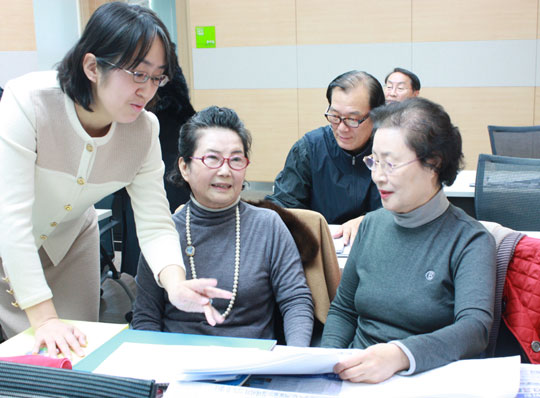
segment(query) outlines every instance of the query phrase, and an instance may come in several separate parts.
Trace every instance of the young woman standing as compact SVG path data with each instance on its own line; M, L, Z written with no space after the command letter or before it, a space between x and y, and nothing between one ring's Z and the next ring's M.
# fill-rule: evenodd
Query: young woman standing
M158 136L159 126L156 117L144 109L159 87L167 83L177 63L167 29L151 10L122 3L109 3L100 7L90 19L81 38L62 60L57 71L33 73L8 82L0 107L0 259L1 263L0 322L5 337L10 337L31 325L36 333L35 352L44 345L52 356L59 352L69 357L71 349L80 356L85 342L85 335L76 328L61 322L59 318L98 321L100 273L98 228L93 203L125 186L132 200L140 245L158 283L166 289L174 305L187 311L204 312L210 325L223 320L209 309L211 297L230 297L230 293L214 288L216 281L210 279L186 280L178 236L173 225L163 187L163 166Z

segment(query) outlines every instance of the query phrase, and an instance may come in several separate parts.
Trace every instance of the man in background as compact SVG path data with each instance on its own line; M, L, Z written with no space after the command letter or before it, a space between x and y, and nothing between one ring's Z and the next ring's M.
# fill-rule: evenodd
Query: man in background
M400 102L406 99L418 96L420 91L421 85L419 78L412 72L402 68L397 67L385 77L385 93L386 103L395 102Z
M353 70L336 77L328 86L326 94L329 105L324 115L330 124L307 133L293 145L287 157L284 168L278 175L274 183L274 193L265 198L287 208L301 208L314 210L322 214L329 224L340 224L341 228L336 237L343 235L345 245L354 238L363 215L382 206L379 193L371 178L371 173L363 161L364 157L371 154L373 124L369 116L371 110L386 103L381 84L373 76L365 72Z

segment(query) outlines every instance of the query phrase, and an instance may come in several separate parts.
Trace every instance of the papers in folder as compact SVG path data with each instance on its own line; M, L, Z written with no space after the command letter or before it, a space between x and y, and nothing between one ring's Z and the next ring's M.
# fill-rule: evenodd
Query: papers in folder
M244 374L312 374L331 373L334 365L342 359L357 351L349 349L344 350L317 348L302 348L279 346L272 351L268 351L255 348L236 348L216 346L192 346L178 345L174 346L166 345L131 343L124 343L95 369L95 373L137 378L152 379L162 383L169 383L176 380L210 380L214 381L223 380L229 375L231 379Z
M402 376L396 375L384 382L377 384L371 384L342 382L342 388L334 393L327 391L315 394L306 392L299 388L292 391L285 387L290 387L292 383L287 383L281 388L273 390L220 385L205 383L178 382L171 384L164 397L169 398L194 397L223 397L290 398L325 397L356 398L360 397L379 398L397 397L404 398L456 398L461 397L474 398L515 398L529 398L538 397L535 390L530 389L518 391L520 380L520 358L514 357L458 361L445 366L412 376Z

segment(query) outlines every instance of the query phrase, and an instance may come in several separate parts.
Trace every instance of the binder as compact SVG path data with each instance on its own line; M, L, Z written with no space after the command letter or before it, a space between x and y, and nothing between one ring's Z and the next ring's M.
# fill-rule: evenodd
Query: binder
M257 348L263 350L269 351L273 349L277 342L276 340L259 339L215 336L159 332L127 329L122 331L74 365L75 370L90 372L95 372L98 367L113 353L124 343L153 344L162 346L167 345L211 346L235 347L244 348ZM232 381L228 384L242 384L247 378L247 376L239 375ZM142 364L145 366L151 366L151 364ZM124 376L130 376L128 373Z

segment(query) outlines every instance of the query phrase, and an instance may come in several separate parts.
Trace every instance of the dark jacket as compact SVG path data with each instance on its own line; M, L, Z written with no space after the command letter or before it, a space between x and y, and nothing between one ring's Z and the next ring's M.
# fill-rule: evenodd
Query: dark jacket
M274 193L266 198L284 207L309 209L322 213L329 224L341 224L349 220L381 207L380 194L371 179L371 173L362 160L364 156L371 155L371 140L359 154L353 156L341 148L337 144L330 125L311 131L294 144L287 157L284 168L278 175L274 184Z

